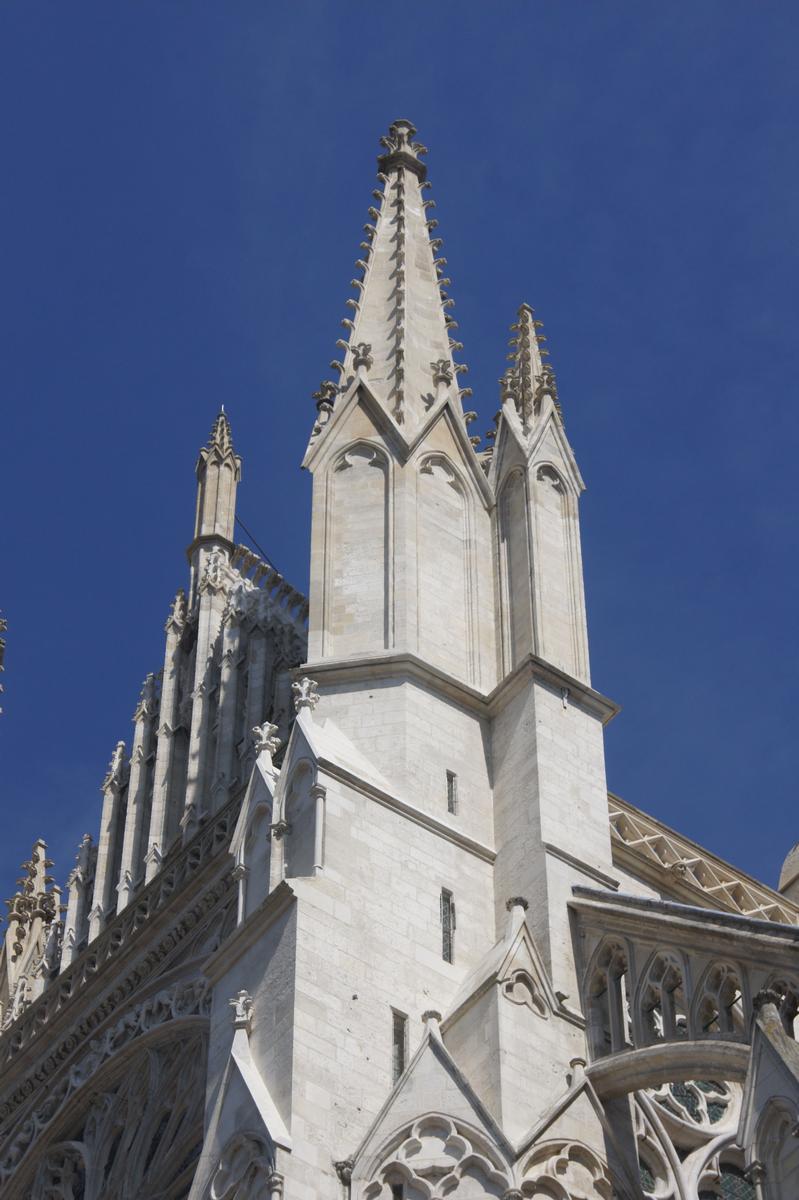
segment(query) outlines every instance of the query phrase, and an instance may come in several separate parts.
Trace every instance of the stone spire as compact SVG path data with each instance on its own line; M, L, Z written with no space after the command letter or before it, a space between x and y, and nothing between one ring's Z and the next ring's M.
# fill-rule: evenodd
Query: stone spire
M234 531L236 490L241 474L241 460L234 450L230 423L223 407L214 422L208 444L200 450L196 468L198 487L195 538L220 537L232 543Z
M535 318L534 310L524 302L518 310L517 321L510 327L513 334L509 344L513 348L508 357L513 363L501 380L503 402L511 402L521 422L524 433L528 434L540 410L543 397L547 394L551 397L556 409L560 414L554 373L548 361L549 353L545 346L546 338L540 331L544 324Z
M453 352L462 348L449 337L456 324L448 312L453 304L445 289L452 282L444 276L445 259L436 257L442 240L431 235L439 222L427 214L436 205L422 194L430 187L423 158L427 148L413 140L416 130L408 120L396 120L381 141L385 151L378 158L380 188L373 193L377 205L370 208L362 257L356 264L362 276L351 282L360 295L348 301L354 313L341 323L349 330L349 339L338 341L344 352L344 361L331 364L341 372L343 389L360 367L365 373L373 393L398 423L412 430L421 424L427 412L446 394L451 395L460 411L457 375L467 367L453 363Z

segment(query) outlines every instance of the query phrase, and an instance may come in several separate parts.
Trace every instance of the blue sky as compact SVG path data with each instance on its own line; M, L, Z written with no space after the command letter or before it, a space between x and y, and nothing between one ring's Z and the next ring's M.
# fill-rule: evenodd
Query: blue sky
M161 665L167 604L186 577L184 551L192 532L195 454L224 402L244 464L239 513L273 560L300 589L307 586L310 480L298 467L314 412L311 394L328 374L373 184L379 137L397 115L411 118L429 149L430 177L481 431L495 412L509 326L522 299L544 319L569 434L585 478L583 538L594 685L624 706L607 735L609 787L771 884L798 831L794 760L797 585L797 255L799 214L797 5L714 0L666 5L623 2L323 3L9 0L0 9L0 100L4 183L0 190L3 609L9 620L0 774L5 819L0 874L6 897L35 836L45 836L63 879L82 833L98 829L101 779L116 739L127 738L142 676Z

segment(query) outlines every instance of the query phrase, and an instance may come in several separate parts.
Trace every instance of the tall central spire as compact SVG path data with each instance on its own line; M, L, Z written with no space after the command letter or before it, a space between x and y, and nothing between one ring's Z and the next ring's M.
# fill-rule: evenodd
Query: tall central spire
M453 363L452 351L461 347L450 339L449 331L456 323L446 313L453 303L444 289L450 281L442 277L445 260L436 256L442 242L431 235L438 223L427 215L435 202L423 198L423 191L430 187L423 158L427 148L413 140L416 128L407 120L396 120L381 141L385 152L378 157L378 179L383 187L373 192L377 205L369 209L370 222L365 226L366 240L361 243L364 254L357 264L363 277L352 281L360 298L347 301L355 313L342 323L350 330L349 340L338 342L346 350L344 362L338 365L345 384L359 367L367 369L370 387L395 420L412 429L420 424L446 387L458 404L457 372L466 369Z

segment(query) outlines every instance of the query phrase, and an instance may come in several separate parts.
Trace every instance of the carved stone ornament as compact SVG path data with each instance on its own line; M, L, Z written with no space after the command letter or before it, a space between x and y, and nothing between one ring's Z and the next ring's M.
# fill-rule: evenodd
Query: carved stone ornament
M265 751L272 758L279 750L282 744L281 740L277 735L279 726L266 721L263 725L252 727L252 735L256 756Z
M319 702L318 683L305 675L299 680L292 682L292 692L294 699L295 710L298 714L302 708L313 710Z
M225 570L227 566L227 557L218 546L214 546L206 561L200 585L200 591L218 591L223 588L225 581Z
M120 740L116 745L110 761L107 773L102 785L104 789L111 787L122 787L124 782L125 766L124 758L125 754L125 742Z
M372 348L370 344L366 343L357 343L353 348L353 360L355 368L361 368L368 370L373 366Z
M591 1149L579 1142L563 1141L545 1142L535 1148L525 1164L523 1174L523 1192L535 1197L565 1196L572 1200L613 1200L613 1186L606 1166ZM560 1185L560 1191L550 1191L549 1183ZM529 1190L530 1183L541 1186Z
M352 1180L352 1175L354 1167L354 1158L348 1158L333 1163L339 1181L345 1186L349 1186Z
M236 1029L243 1028L249 1030L251 1020L254 1006L252 998L246 990L242 989L228 1002L229 1006L233 1008L233 1024Z
M537 1015L545 1019L549 1016L547 1005L535 981L527 971L520 969L512 972L511 976L502 983L502 994L512 1003L525 1006Z
M447 359L440 359L430 363L433 377L433 383L436 385L440 384L449 385L453 383L453 370L451 362Z
M273 1196L282 1194L282 1179L275 1177L273 1155L265 1140L252 1134L236 1134L228 1143L221 1155L212 1179L210 1189L210 1200L272 1200Z
M406 1129L400 1141L394 1140L394 1147L372 1175L360 1194L364 1200L383 1200L395 1184L402 1182L408 1197L438 1197L451 1194L477 1197L502 1196L511 1184L506 1166L500 1159L495 1148L487 1137L447 1116L433 1113L423 1116ZM440 1186L446 1179L446 1191Z

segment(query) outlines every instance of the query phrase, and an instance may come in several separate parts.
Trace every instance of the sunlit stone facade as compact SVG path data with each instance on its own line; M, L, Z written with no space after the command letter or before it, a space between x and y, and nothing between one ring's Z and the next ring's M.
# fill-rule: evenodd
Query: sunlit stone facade
M782 893L760 884L607 791L602 730L618 709L591 684L580 544L581 476L569 443L539 320L522 304L512 327L512 352L488 446L472 435L446 275L421 146L410 123L398 120L385 136L335 383L323 382L304 462L313 484L309 601L234 537L240 464L223 411L197 463L197 506L188 582L169 608L163 662L145 677L129 740L118 742L103 780L99 834L83 837L64 895L54 884L44 841L36 842L10 909L0 972L0 1192L5 1200L425 1200L540 1199L795 1200L799 1193L799 1050L794 1039L799 983L796 852L786 860Z

